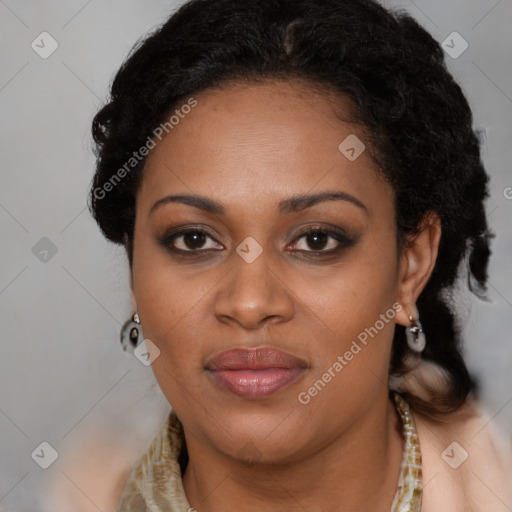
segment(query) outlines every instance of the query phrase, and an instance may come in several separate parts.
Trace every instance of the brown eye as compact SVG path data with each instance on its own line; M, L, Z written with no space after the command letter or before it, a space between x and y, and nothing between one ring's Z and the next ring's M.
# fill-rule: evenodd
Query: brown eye
M320 250L325 249L328 245L329 239L333 239L329 235L324 232L320 231L311 231L303 237L309 247L314 250Z
M293 249L304 252L331 254L349 246L353 245L353 241L344 234L325 229L315 228L302 233L292 244Z
M185 230L175 233L171 236L165 237L162 243L167 249L177 252L196 252L210 250L216 250L223 249L223 246L219 245L206 231L194 229L195 230Z
M196 231L197 232L189 232L180 236L179 238L182 238L182 244L188 249L199 249L203 247L205 243L207 237L204 233Z

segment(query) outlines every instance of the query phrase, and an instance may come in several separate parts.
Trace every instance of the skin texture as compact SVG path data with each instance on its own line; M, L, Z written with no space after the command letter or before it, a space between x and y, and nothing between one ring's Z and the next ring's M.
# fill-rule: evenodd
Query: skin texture
M349 100L315 93L305 83L267 82L258 84L235 84L196 95L198 105L153 149L147 161L137 199L132 276L133 297L145 334L161 351L152 366L158 384L183 423L190 460L183 482L190 504L201 512L227 510L389 511L396 489L403 446L397 414L388 396L388 369L395 322L408 326L408 315L434 267L441 230L436 216L429 217L419 235L401 253L397 252L393 191L378 172L367 151L351 162L337 148L350 133L365 141L362 127L339 120L333 109L348 116L352 107ZM307 362L307 368L298 381L260 400L244 399L217 386L204 367L208 358L230 348L264 346L279 348ZM307 405L299 403L298 394L309 389L349 348L360 332L373 325L396 301L404 306ZM348 193L364 204L364 209L346 200L324 201L301 211L281 214L277 207L281 199L330 190ZM206 213L192 206L170 201L149 212L156 202L169 194L197 194L222 203L225 214ZM323 256L314 249L326 252L341 245L329 235L324 244L302 234L309 228L344 230L352 243L333 255ZM169 251L159 240L176 228L201 229L209 232L203 242L182 236L167 244L190 252L180 256ZM249 264L235 250L250 235L263 249L258 258ZM209 252L193 253L193 246ZM248 463L249 451L257 463Z

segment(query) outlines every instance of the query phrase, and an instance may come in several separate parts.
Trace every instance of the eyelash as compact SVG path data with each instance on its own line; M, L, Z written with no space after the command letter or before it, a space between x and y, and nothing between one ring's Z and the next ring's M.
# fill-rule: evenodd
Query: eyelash
M338 247L327 251L323 250L298 250L298 252L316 256L331 256L354 245L355 241L349 238L345 235L339 232L328 229L324 227L314 226L298 234L292 242L293 246L297 245L298 241L304 238L308 235L316 233L324 234L338 242ZM220 251L220 249L187 249L189 250L178 249L173 246L177 238L181 237L188 234L198 234L205 235L216 243L219 243L211 234L203 229L197 228L188 228L165 236L160 239L161 246L173 253L187 257L197 257L200 253L207 254L216 251Z

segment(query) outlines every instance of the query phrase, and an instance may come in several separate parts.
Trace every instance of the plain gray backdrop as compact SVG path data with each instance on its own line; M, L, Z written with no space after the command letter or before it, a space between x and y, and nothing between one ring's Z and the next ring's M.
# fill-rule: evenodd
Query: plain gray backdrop
M75 511L102 510L102 497L87 477L100 470L114 473L130 465L151 440L170 408L154 381L151 369L120 349L119 328L131 312L127 267L122 249L105 242L86 208L86 198L94 168L90 130L92 117L106 99L110 81L135 41L166 19L179 3L159 0L57 1L0 0L1 65L0 70L0 143L1 165L0 212L1 245L0 262L0 511L67 511L71 502ZM484 130L483 158L491 178L491 197L487 205L489 223L496 234L491 261L488 304L464 294L461 311L465 325L467 362L483 383L483 404L491 420L510 435L512 428L511 323L512 309L512 174L510 168L512 157L512 0L405 0L382 3L406 8L440 43L457 31L470 46L457 58L446 55L448 66L465 91L474 112L475 126ZM41 468L34 453L51 453L41 442L48 442L59 456L48 469ZM50 56L52 45L59 45Z

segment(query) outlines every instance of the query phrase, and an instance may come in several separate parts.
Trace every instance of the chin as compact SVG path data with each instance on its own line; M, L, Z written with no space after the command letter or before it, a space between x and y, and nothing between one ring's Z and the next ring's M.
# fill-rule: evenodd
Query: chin
M277 414L268 409L263 413L237 412L232 411L222 415L222 420L215 422L226 427L225 432L219 436L219 430L214 431L213 442L217 448L232 458L248 464L277 464L289 462L296 458L299 447L307 443L307 434L302 425L297 423L297 416L288 412Z

